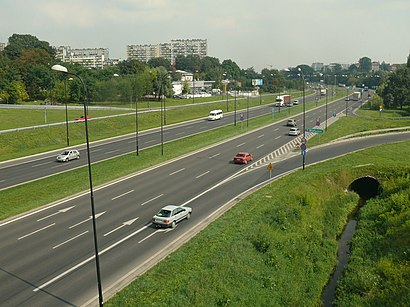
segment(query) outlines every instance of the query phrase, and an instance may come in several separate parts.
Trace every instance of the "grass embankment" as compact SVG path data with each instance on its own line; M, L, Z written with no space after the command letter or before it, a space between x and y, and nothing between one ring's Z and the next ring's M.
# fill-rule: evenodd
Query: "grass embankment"
M316 306L321 305L321 294L336 263L337 239L358 203L358 195L345 190L353 180L364 175L372 175L379 179L385 191L376 201L368 203L361 211L357 234L353 243L352 261L358 265L349 266L347 278L342 284L344 288L338 299L338 306L368 306L409 305L409 258L410 176L410 142L400 144L390 144L352 154L317 165L307 167L305 171L300 171L283 178L247 197L185 245L131 284L104 305L109 306ZM374 164L359 167L370 162Z
M66 121L66 116L65 109L56 109L52 106L30 103L29 106L37 106L37 108L0 108L0 130L4 130L18 128L57 123ZM166 107L175 106L185 106L184 110L195 108L199 110L197 117L205 117L209 111L217 107L226 110L226 97L216 96L205 98L196 98L194 107L192 104L192 99L166 99L165 102ZM119 114L135 114L135 103L111 103L89 103L90 107L88 113L91 117L95 118ZM76 106L77 109L68 108L67 112L69 122L83 115L82 105L69 103L68 106ZM251 106L272 103L276 96L272 95L266 95L261 98L250 98L249 102ZM139 101L138 106L139 110L142 111L161 107L161 102L155 101ZM234 97L228 96L228 107L233 111ZM244 97L238 95L237 102L243 109ZM107 109L96 109L91 107L93 106L106 107ZM206 103L203 109L200 103ZM59 106L65 106L63 103ZM296 94L300 95L300 91ZM108 109L113 107L116 109Z
M390 118L375 118L374 116L379 111L372 111L368 110L360 113L362 114L366 114L366 117L352 116L348 116L342 117L338 120L336 124L329 125L327 132L316 136L309 141L310 147L315 145L328 143L330 141L340 138L344 136L367 131L377 130L391 128L410 127L410 118L399 120L394 120Z

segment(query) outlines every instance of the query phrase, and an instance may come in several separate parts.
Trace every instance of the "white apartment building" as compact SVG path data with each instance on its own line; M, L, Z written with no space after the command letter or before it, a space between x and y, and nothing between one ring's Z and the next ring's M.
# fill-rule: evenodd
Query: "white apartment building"
M189 55L197 55L202 58L207 56L207 39L177 39L172 41L169 43L163 43L152 45L127 45L126 51L127 59L136 59L141 61L146 62L153 58L162 57L169 60L173 65L175 62L175 58L180 55L186 56Z
M83 66L89 68L102 68L109 63L109 53L108 48L88 48L76 49L69 46L61 46L56 48L56 58L63 62L67 62L75 64L75 63Z

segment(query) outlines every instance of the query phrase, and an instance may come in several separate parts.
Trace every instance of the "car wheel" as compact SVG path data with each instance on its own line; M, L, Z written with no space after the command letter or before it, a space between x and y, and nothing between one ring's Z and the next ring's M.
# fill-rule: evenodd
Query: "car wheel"
M244 164L248 164L248 161L246 160L244 160Z
M191 213L188 213L186 217L187 220L190 219Z
M79 154L76 159L79 159L80 158Z
M69 158L67 158L66 157L65 162L68 162L69 160Z
M175 219L173 222L172 220L171 227L171 228L175 228L176 224Z

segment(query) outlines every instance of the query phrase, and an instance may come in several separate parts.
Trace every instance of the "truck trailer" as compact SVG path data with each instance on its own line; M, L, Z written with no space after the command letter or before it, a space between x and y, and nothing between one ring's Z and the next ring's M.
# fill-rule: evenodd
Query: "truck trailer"
M278 95L275 101L275 106L280 107L282 107L291 104L291 95Z
M354 92L353 95L353 100L358 101L360 98L361 100L361 92Z

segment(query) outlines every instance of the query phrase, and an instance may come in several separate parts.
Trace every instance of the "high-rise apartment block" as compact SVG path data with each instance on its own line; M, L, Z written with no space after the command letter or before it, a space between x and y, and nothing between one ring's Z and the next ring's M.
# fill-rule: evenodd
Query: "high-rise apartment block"
M109 63L109 53L108 48L91 48L75 49L68 46L61 46L56 48L56 58L64 62L74 63L90 68L102 68Z
M162 43L154 45L128 45L126 51L127 59L136 59L141 61L146 62L153 58L161 57L167 59L173 64L175 63L175 58L178 56L197 55L201 58L207 56L207 39L177 39L172 41L169 43Z

